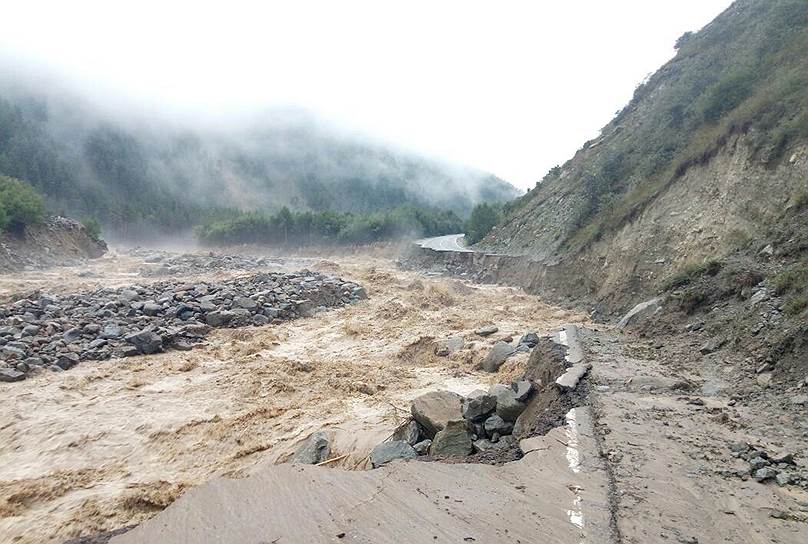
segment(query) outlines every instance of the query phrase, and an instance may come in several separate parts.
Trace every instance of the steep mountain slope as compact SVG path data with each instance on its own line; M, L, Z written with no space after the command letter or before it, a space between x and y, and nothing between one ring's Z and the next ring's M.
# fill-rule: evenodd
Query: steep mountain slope
M602 130L601 137L586 144L569 162L552 170L533 190L510 206L505 219L479 245L498 253L525 256L507 261L511 278L524 277L532 289L587 305L598 319L614 319L641 302L655 298L630 325L666 343L684 345L692 360L732 361L741 393L747 397L771 386L787 394L808 385L808 89L808 0L739 0L704 29L679 39L677 56L638 88L632 101Z
M677 44L678 55L638 88L632 101L602 131L599 139L587 143L569 162L552 170L537 186L513 205L505 221L480 245L484 247L530 256L543 262L573 265L586 293L600 299L618 294L652 290L679 269L693 262L727 254L749 239L758 236L765 225L790 220L783 213L789 201L808 191L808 54L808 3L804 0L740 0L700 32L683 36Z
M286 205L295 209L365 212L388 209L407 203L432 206L465 213L478 202L508 200L518 195L514 187L490 174L440 162L345 134L300 111L271 111L242 122L223 127L185 121L167 121L157 117L123 115L104 105L92 104L76 96L25 83L0 80L0 172L28 181L45 194L53 211L95 217L114 229L132 232L140 224L169 229L178 229L227 209L276 209Z

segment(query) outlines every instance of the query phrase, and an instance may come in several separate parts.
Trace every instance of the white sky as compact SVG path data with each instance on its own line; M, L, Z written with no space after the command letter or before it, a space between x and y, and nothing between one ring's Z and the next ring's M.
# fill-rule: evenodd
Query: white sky
M273 105L295 105L310 109L343 124L415 150L488 170L521 187L531 187L553 165L564 162L629 100L637 83L673 55L673 43L684 31L700 29L731 3L725 0L419 1L288 0L280 2L143 0L138 2L1 0L0 52L26 62L40 62L76 79L85 91L116 94L152 110L162 108L194 115L228 115Z

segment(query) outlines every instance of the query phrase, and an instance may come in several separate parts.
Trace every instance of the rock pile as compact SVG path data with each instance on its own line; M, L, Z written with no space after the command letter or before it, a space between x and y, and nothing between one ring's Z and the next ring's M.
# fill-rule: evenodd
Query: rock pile
M748 467L741 469L727 471L727 476L736 476L745 479L750 477L759 482L775 481L779 486L792 485L797 485L808 488L808 474L800 472L793 453L788 452L776 454L769 453L763 449L745 442L730 443L731 456L747 461Z
M533 386L529 381L520 380L509 385L495 384L487 391L477 390L465 397L448 391L437 391L424 394L413 401L411 407L413 419L397 429L391 440L377 445L370 455L372 466L376 468L395 459L409 459L424 455L441 458L462 458L470 455L505 451L517 446L512 434L515 421L525 409L528 400L533 391Z
M214 270L251 270L284 264L284 260L257 256L216 254L212 252L205 254L200 253L180 254L142 248L135 248L129 251L130 255L141 258L146 264L139 269L140 276L151 277L182 275L192 275L197 273L201 270L209 271Z
M19 381L37 369L66 370L83 360L100 360L153 353L169 349L186 350L199 343L212 328L260 325L312 315L320 310L352 303L366 297L365 289L355 283L305 270L297 273L262 273L221 282L181 283L177 281L165 281L144 286L110 289L60 296L36 293L0 308L0 381Z

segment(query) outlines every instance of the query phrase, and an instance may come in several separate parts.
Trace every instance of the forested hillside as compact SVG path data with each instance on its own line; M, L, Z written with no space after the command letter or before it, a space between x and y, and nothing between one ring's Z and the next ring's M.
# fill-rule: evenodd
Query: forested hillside
M45 196L49 211L94 218L119 235L138 235L150 230L172 231L233 216L240 211L279 211L284 205L296 211L368 213L393 209L405 205L451 210L464 216L478 202L509 200L518 194L512 186L490 174L446 164L341 133L300 111L268 111L243 123L224 127L164 120L154 116L118 115L71 94L40 91L11 81L0 81L0 173L27 181Z

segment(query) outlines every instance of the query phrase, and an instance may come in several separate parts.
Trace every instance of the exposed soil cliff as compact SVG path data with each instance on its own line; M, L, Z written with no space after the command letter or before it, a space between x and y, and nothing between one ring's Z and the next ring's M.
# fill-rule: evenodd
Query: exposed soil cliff
M108 250L106 244L92 235L81 223L64 217L51 217L39 225L27 227L22 234L0 234L0 272L6 272L76 263L86 259L98 258Z

